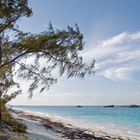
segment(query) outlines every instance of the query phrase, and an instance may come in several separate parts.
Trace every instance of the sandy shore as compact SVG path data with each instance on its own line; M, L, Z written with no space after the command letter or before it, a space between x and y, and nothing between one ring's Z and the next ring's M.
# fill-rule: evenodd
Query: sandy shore
M25 112L20 110L13 110L13 115L27 125L28 129L28 133L27 135L33 140L140 140L139 138L130 137L122 135L108 133L101 130L94 130L83 128L66 123L56 119L44 116L43 116L29 112Z

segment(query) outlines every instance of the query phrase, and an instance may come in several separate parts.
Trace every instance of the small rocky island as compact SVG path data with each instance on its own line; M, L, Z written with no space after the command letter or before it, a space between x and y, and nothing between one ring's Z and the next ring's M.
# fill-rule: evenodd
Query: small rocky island
M81 108L82 106L81 105L77 105L76 107Z
M130 105L125 105L120 107L134 108L139 108L140 106L140 105L137 105L134 104Z
M103 107L109 108L113 108L115 106L113 105L108 105Z

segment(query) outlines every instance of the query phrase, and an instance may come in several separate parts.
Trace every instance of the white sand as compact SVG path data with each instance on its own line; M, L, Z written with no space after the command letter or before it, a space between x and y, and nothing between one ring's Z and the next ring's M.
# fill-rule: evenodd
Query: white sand
M63 131L64 133L63 128L59 128L61 132L60 133L56 133L56 132L50 129L46 129L43 124L39 121L37 121L37 118L35 119L36 121L28 120L31 118L27 119L25 118L27 117L22 117L22 118L17 115L18 114L13 113L14 117L16 117L20 119L28 128L28 132L27 136L28 136L34 140L67 140L69 139L65 137L62 137ZM127 140L140 140L140 139L138 136L137 138L124 136L123 133L120 135L115 135L111 133L99 130L93 130L85 129L84 132L85 133L87 134L90 133L97 137L108 138L106 139L113 140L111 139L120 140L120 139ZM70 128L70 132L67 133L70 133L76 130L76 131L82 129L82 128L72 125L67 125L67 123L55 118L49 117L51 116L44 117L47 118L51 119L52 122L60 122L64 125L68 127L69 126ZM41 114L37 114L29 112L23 111L24 114L28 116L28 115L39 116L43 118L44 118ZM25 116L23 115L22 115L20 116ZM76 139L79 140L79 138ZM65 132L67 132L66 130Z
M16 119L20 119L20 121L26 125L28 129L27 130L27 136L32 140L67 140L67 139L62 137L61 135L56 133L51 130L47 130L40 122L36 121L29 120L24 118L22 118L13 113L12 112L13 117L18 118Z

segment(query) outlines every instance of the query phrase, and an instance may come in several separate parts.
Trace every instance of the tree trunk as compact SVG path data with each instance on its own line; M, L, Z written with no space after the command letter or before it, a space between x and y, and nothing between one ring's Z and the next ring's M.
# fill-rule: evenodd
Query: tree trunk
M2 123L2 99L1 98L2 93L0 88L0 127L1 127L1 123ZM1 87L0 87L1 88Z
M2 111L0 109L0 126L1 128L2 120Z
M0 34L0 64L1 66L2 58L2 39Z
M2 102L1 98L2 94L1 87L2 85L0 83L0 126L1 128L2 118ZM2 39L1 41L2 37L1 39L1 33L0 36L0 67L2 63ZM1 78L0 81L2 84Z

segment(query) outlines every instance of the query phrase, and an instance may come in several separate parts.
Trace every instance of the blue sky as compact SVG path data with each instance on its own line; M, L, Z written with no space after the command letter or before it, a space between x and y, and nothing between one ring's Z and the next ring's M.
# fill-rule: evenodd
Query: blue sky
M66 79L65 76L59 78L58 83L51 88L50 90L40 94L36 92L31 100L27 99L28 94L25 93L28 91L24 90L24 95L21 95L11 102L13 104L43 105L75 105L79 104L86 105L119 104L139 104L140 98L140 53L140 17L139 19L140 11L140 0L71 0L40 0L38 1L34 0L30 0L29 3L32 8L33 12L33 16L29 18L24 18L20 21L19 26L22 30L29 32L39 33L43 31L47 30L50 20L55 28L62 29L69 25L73 26L76 22L78 24L82 33L83 33L85 42L86 42L84 50L81 54L82 54L86 62L89 62L94 57L96 61L95 69L96 73L94 77L88 77L88 76L84 79L73 78L71 79ZM26 89L27 84L23 83L23 89Z

